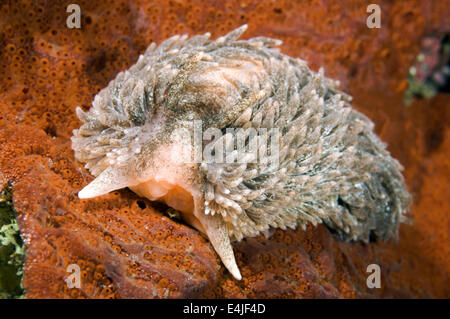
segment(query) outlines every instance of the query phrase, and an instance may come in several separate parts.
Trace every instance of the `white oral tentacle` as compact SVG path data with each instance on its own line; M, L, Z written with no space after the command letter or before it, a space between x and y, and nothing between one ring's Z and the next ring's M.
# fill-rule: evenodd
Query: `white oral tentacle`
M238 266L237 266L234 254L230 240L227 227L220 216L217 214L213 216L211 215L207 215L202 213L198 217L206 232L209 239L218 255L219 255L223 263L236 280L241 280L242 278Z
M108 193L125 187L132 186L133 182L136 184L128 167L119 168L111 166L107 168L98 176L78 193L78 197L81 199L91 198L103 195Z

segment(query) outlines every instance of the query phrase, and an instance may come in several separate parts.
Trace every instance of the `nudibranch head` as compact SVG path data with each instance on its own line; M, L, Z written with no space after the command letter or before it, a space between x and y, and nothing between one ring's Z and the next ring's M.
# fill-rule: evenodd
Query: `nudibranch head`
M179 211L187 222L207 236L226 267L236 279L241 279L230 241L257 235L271 227L283 229L322 223L335 230L342 239L368 241L371 235L384 240L397 235L399 223L404 220L410 199L400 172L401 165L390 156L384 145L373 132L373 123L362 114L351 108L351 97L338 90L338 82L325 77L322 70L317 73L310 70L304 61L284 55L277 48L282 41L264 37L237 40L246 29L245 25L213 41L208 33L192 37L174 36L158 45L151 44L135 65L121 73L96 95L91 109L86 113L77 107L77 115L84 124L73 132L72 145L76 156L96 178L78 193L80 198L89 198L127 187L145 198L164 202Z

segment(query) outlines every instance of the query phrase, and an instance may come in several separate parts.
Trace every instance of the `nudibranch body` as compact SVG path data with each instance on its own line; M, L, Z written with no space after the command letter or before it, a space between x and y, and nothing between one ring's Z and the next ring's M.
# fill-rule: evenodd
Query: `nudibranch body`
M271 227L282 229L324 223L343 239L368 241L370 236L386 240L397 235L399 222L404 221L410 200L398 162L390 156L384 145L373 132L373 123L362 114L351 108L351 97L338 90L338 82L325 77L322 70L317 73L310 70L304 61L281 54L277 48L282 41L264 37L237 40L246 29L245 25L214 41L208 33L189 38L185 35L171 37L157 46L153 42L133 67L121 73L96 95L91 108L87 113L78 108L76 112L83 125L73 132L72 143L75 155L96 178L78 193L80 198L91 198L126 187L151 200L161 201L181 212L184 220L207 236L224 264L235 278L241 279L230 241L257 235ZM186 133L196 129L203 133L201 140Z

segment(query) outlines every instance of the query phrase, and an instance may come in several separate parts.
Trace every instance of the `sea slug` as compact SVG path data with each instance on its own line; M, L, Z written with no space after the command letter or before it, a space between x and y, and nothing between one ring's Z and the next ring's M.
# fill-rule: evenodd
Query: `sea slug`
M343 240L360 240L368 242L371 237L386 240L397 235L399 224L406 219L410 198L400 171L402 166L390 155L385 146L373 132L373 123L365 116L351 107L351 97L338 89L338 82L325 77L322 69L317 73L310 70L304 61L282 54L277 47L281 41L265 37L237 40L246 29L246 24L213 41L208 33L190 38L186 35L172 37L157 45L152 43L134 66L121 73L97 94L89 111L75 110L83 126L73 131L72 144L76 156L96 178L78 193L80 198L91 198L126 187L151 200L158 200L181 212L183 219L208 237L226 267L236 279L242 279L233 254L231 242L268 231L270 227L282 229L324 223Z

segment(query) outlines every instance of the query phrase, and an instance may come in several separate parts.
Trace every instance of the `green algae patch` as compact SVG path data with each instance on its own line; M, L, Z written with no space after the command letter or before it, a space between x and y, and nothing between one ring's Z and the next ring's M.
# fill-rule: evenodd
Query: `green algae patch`
M11 187L5 187L0 193L0 299L17 298L22 298L24 294L24 290L21 283L23 275L23 266L25 258L25 251L23 241L20 235L20 231L17 223L16 216L12 203L12 191Z
M404 102L407 106L411 105L415 97L426 99L433 98L438 92L448 92L450 88L450 33L441 37L437 36L429 36L422 39L421 49L409 71L407 76L408 88L405 93Z

